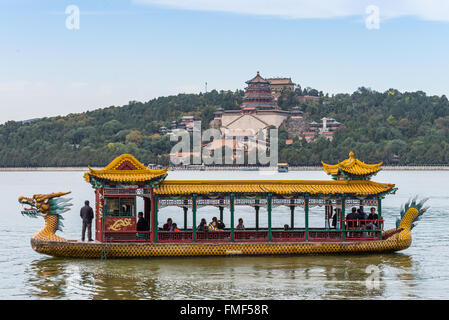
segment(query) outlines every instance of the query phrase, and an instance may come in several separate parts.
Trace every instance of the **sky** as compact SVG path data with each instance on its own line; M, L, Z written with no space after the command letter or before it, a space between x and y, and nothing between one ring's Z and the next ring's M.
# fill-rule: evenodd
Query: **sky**
M0 123L73 113L126 104L132 100L147 101L160 96L204 92L206 81L208 91L245 89L245 82L259 71L263 77L291 77L294 82L304 87L312 87L329 94L350 93L362 86L382 92L392 87L403 92L421 90L431 95L449 95L449 0L398 0L394 1L374 0L168 0L33 0L0 0Z

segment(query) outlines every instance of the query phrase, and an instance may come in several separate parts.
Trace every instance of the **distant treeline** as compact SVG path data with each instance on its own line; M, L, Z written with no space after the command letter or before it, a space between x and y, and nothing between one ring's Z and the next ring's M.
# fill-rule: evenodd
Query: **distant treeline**
M202 120L203 129L208 128L217 108L238 109L244 94L242 90L233 91L213 91L203 94L182 94L154 99L144 103L134 101L125 106L100 109L88 112L22 122L10 121L0 126L0 167L87 166L103 166L122 153L131 153L144 163L169 164L168 154L174 143L166 136L159 134L160 126L170 128L172 121L178 121L183 115L191 115ZM413 165L449 163L449 103L446 97L428 96L423 92L404 93L391 89L383 93L361 88L352 94L325 95L315 89L303 90L299 88L293 92L284 91L279 99L280 108L287 110L298 105L311 120L319 121L323 117L331 117L344 124L345 128L336 131L333 142L320 138L310 143L296 137L291 145L284 144L289 135L286 131L280 130L279 160L294 165L320 165L322 161L333 163L347 158L349 151L353 150L358 158L369 163L382 161L386 164ZM320 97L320 101L296 102L299 95L315 95Z

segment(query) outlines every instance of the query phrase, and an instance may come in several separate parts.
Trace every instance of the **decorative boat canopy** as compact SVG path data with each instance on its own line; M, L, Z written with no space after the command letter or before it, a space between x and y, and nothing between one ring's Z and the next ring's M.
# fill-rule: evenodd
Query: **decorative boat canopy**
M167 168L159 170L153 170L148 168L137 160L135 157L129 154L123 154L115 159L103 169L99 170L94 170L89 165L89 171L84 174L84 179L95 187L100 187L106 184L144 184L155 188L160 182L164 180L167 175Z
M191 180L187 181L177 180L165 180L154 193L161 196L182 195L190 195L197 194L199 195L240 193L261 194L265 194L269 193L281 195L299 194L302 195L316 195L339 196L345 195L366 196L377 196L392 192L396 189L394 184L379 183L365 180L327 181L299 180L200 180Z
M381 169L382 162L377 164L367 164L355 158L354 157L354 153L351 151L349 154L349 158L339 163L334 165L330 165L322 162L324 171L328 174L333 176L334 179L339 180L368 180L374 175L378 173Z

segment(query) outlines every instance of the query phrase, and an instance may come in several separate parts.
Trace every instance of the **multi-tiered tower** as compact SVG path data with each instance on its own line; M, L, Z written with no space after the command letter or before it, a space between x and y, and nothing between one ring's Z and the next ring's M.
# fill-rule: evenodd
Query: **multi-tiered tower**
M269 110L276 109L277 107L269 82L262 77L258 71L256 76L250 80L247 81L248 87L245 88L245 94L241 108L246 111L259 110Z

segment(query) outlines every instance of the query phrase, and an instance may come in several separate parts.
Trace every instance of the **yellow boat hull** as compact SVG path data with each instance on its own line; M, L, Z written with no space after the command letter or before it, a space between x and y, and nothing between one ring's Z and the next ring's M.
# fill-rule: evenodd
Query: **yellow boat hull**
M137 258L160 257L193 257L197 256L262 255L297 255L320 254L360 254L393 252L408 248L411 243L411 237L399 237L400 233L385 240L374 241L328 242L322 243L312 242L290 243L187 243L180 244L166 243L109 243L43 240L34 238L31 239L32 248L39 253L60 257L83 258Z

